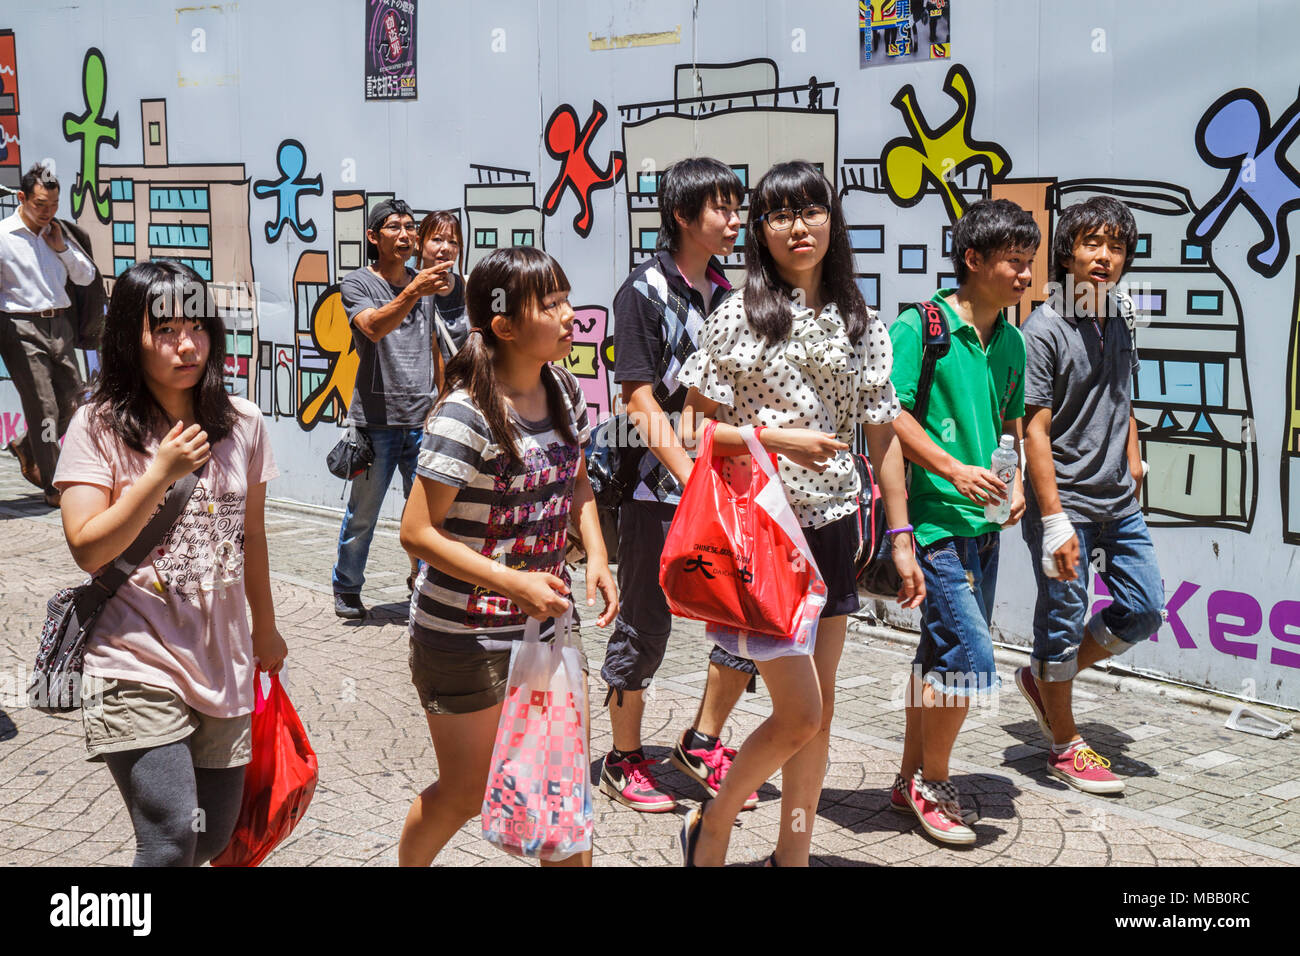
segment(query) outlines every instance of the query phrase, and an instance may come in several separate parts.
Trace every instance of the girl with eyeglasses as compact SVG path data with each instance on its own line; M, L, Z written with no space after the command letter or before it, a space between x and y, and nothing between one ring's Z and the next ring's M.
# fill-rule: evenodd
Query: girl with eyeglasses
M812 827L826 769L836 674L849 614L859 608L853 559L859 542L856 521L859 481L849 450L857 424L864 424L869 454L884 493L889 527L895 530L893 555L904 584L898 596L903 608L917 607L924 594L924 580L913 556L907 516L902 454L891 425L900 408L889 379L892 351L884 323L866 305L854 281L852 254L842 210L831 183L809 162L788 162L771 167L751 194L745 246L746 276L742 292L729 298L706 320L700 349L686 361L678 379L690 387L683 416L683 438L692 442L709 419L715 420L714 455L743 456L749 453L738 426L757 425L762 447L778 455L779 475L828 589L812 655L794 654L756 662L772 699L772 713L742 745L716 797L688 814L681 833L685 865L723 865L733 823L747 795L780 769L782 773L782 825L769 866L808 866Z

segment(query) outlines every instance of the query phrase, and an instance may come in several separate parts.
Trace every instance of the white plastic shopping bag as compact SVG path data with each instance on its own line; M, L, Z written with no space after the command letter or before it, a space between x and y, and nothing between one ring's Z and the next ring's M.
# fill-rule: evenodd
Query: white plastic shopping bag
M592 848L593 815L587 729L587 691L583 654L572 624L572 608L555 619L555 637L546 643L540 640L541 622L529 617L523 638L512 647L507 693L500 717L482 809L483 837L509 854L555 862Z

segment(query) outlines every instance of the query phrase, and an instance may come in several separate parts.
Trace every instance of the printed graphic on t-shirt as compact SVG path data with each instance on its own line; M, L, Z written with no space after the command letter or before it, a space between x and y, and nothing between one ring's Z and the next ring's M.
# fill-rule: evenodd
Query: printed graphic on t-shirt
M511 490L519 471L508 468L505 456L497 457L494 481L495 500L490 509L481 553L491 558L502 545L510 544L502 563L511 569L552 573L568 581L563 559L573 482L578 469L580 448L560 441L541 447L529 447L523 454L523 488ZM499 594L475 587L466 604L466 626L473 628L485 627L522 626L527 617L515 604Z
M162 543L155 550L152 563L156 578L154 589L186 596L226 589L240 581L243 572L245 495L232 491L214 495L205 479L200 479L187 507Z

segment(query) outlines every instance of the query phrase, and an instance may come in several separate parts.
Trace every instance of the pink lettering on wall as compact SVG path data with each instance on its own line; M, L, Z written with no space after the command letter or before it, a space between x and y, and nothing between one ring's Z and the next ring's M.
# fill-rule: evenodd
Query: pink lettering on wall
M22 412L5 412L0 414L0 445L6 445L20 437L26 431Z

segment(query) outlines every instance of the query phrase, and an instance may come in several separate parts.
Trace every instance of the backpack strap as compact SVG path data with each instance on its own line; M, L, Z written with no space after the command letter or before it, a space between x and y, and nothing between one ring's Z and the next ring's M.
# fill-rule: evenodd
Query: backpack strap
M923 425L927 412L937 362L950 350L950 332L946 318L938 305L931 300L912 304L921 317L921 332L923 348L922 362L912 414L917 421Z
M188 503L198 482L201 471L205 470L206 466L187 475L176 482L168 491L161 506L137 537L122 555L93 579L95 584L106 592L106 596L110 597L121 587L154 547L162 541Z

